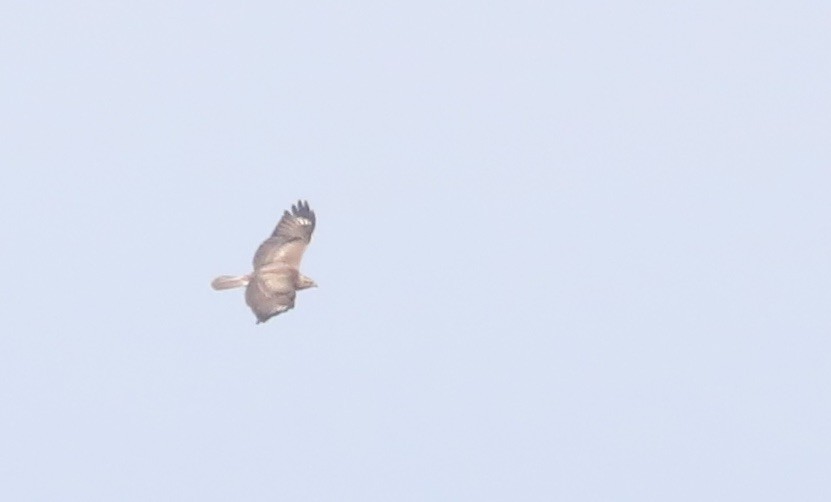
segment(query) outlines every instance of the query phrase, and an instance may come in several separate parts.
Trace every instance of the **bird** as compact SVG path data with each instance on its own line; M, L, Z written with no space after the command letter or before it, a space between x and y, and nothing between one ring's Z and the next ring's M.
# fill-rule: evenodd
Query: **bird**
M307 201L299 200L291 208L291 212L285 210L271 235L258 248L253 259L253 271L248 274L239 276L223 275L215 278L211 283L213 290L225 290L246 286L245 299L247 304L256 316L257 324L263 323L276 316L294 308L296 291L316 287L315 281L300 273L299 268L302 257L310 241L316 225L316 215L310 208Z

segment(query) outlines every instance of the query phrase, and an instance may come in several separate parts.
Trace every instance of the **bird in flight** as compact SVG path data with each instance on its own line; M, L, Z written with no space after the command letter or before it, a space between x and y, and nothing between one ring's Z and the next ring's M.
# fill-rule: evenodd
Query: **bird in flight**
M299 268L303 254L310 242L316 223L316 217L306 201L298 201L289 211L285 211L271 236L260 245L253 258L253 271L247 275L237 276L221 275L212 281L211 285L216 291L246 286L245 301L257 318L257 325L293 308L295 303L296 291L318 286L313 280L301 274Z

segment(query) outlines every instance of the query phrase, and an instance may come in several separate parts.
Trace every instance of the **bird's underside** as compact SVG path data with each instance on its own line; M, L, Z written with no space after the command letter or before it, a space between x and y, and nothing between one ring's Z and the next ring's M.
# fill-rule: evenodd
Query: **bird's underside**
M315 282L298 271L302 256L310 241L316 222L315 213L310 210L307 202L300 201L292 207L291 213L286 210L271 236L259 246L253 260L254 269L250 274L239 276L220 276L212 281L212 286L216 291L246 286L245 296L246 302L256 316L258 324L295 307L296 291L316 286Z

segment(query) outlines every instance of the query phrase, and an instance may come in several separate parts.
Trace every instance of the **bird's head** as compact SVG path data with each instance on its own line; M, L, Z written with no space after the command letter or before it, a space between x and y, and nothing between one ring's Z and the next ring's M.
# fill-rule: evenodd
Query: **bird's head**
M300 275L297 282L296 289L300 290L301 289L305 289L319 286L315 282L315 281L308 277Z

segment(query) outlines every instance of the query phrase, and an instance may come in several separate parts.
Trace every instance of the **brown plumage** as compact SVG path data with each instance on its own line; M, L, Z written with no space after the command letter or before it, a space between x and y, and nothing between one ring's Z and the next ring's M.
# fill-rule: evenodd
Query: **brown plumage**
M311 211L307 202L299 201L290 211L285 211L271 236L260 245L255 254L253 261L253 273L241 276L219 276L211 282L214 290L222 290L246 286L245 301L257 317L258 324L293 308L297 290L315 287L315 282L299 272L300 263L304 252L309 243L316 224L315 212Z

